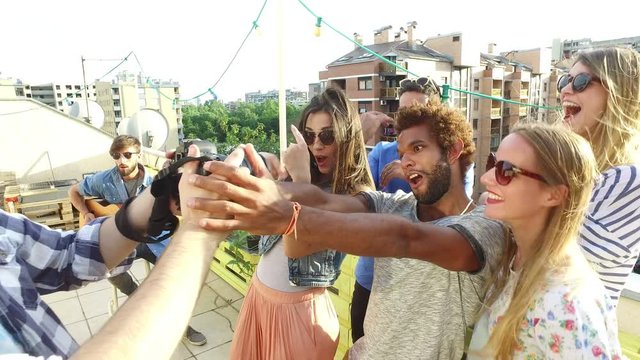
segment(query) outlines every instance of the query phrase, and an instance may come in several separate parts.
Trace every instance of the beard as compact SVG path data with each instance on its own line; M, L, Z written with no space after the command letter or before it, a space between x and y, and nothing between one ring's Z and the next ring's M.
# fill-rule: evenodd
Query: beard
M123 169L119 167L118 166L119 173L120 171L121 176L125 177L130 175L130 174L134 172L134 171L137 167L137 164L135 164L131 166L126 167L128 168Z
M448 192L451 182L451 169L449 164L445 159L441 159L441 161L435 165L432 171L424 175L427 179L428 187L424 193L418 193L414 190L414 195L419 203L428 205L432 205L443 197Z

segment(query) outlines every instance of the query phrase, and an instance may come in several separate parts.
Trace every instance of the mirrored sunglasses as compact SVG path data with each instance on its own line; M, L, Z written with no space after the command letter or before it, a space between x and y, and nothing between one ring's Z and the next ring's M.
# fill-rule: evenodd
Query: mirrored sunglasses
M557 84L557 88L558 92L559 92L570 83L571 83L573 90L578 93L584 91L589 85L593 81L600 83L602 83L601 80L587 73L580 73L574 76L567 74L560 77Z

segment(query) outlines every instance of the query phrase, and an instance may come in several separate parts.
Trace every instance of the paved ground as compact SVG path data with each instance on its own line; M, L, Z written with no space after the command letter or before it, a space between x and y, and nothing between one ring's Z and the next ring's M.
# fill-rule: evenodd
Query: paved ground
M171 359L176 360L192 359L205 360L227 359L238 313L243 301L243 296L219 277L210 271L196 306L190 323L192 327L203 333L207 338L207 343L202 346L194 346L184 341L178 346ZM60 318L75 339L81 344L97 332L109 317L109 301L112 297L112 288L109 282L104 280L90 285L79 290L48 295L43 298ZM146 275L144 260L136 260L130 271L139 282L143 280ZM119 301L120 305L126 301L127 297L119 292Z

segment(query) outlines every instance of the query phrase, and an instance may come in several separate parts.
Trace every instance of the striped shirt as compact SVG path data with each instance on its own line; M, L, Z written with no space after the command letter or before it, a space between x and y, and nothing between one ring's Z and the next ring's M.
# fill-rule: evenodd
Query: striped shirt
M617 305L620 294L632 269L640 253L640 177L638 165L626 165L610 168L602 174L592 194L585 222L580 232L580 244L587 259L597 272L614 304Z
M55 355L68 357L76 350L78 345L64 327L60 320L40 297L40 295L79 288L87 282L106 278L110 274L104 263L99 247L99 231L104 218L100 218L85 226L79 232L54 230L33 222L21 215L9 214L0 209L0 324L14 339L28 355L49 357ZM126 271L133 261L131 255L111 272L112 275Z

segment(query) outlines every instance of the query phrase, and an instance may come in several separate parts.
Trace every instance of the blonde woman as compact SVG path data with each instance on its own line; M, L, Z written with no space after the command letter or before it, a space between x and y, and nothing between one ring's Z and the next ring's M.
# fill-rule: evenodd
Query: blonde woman
M494 168L483 175L481 180L489 192L485 212L488 217L502 220L509 225L513 236L506 249L498 270L490 282L484 309L476 325L469 350L469 358L526 359L548 358L561 359L585 358L589 357L615 359L621 356L614 308L606 294L603 286L589 266L578 246L578 235L597 175L596 161L587 142L562 126L530 125L515 128L500 144Z
M569 73L559 79L558 86L562 102L564 122L576 133L588 140L595 155L598 169L602 174L592 194L584 225L580 232L580 244L584 254L598 273L615 305L640 252L640 170L638 166L640 159L640 54L632 49L606 48L579 53Z

